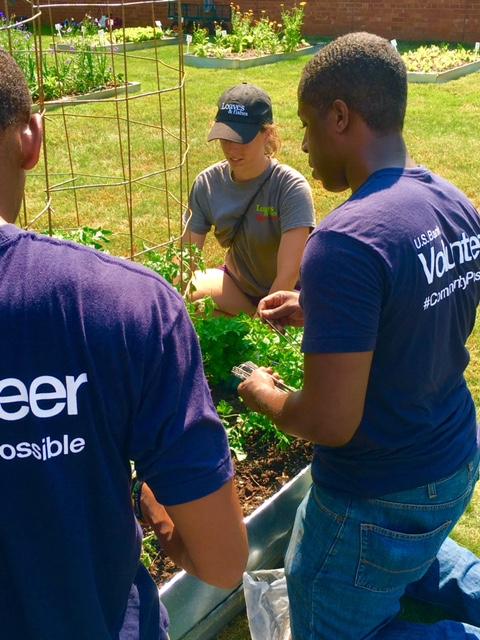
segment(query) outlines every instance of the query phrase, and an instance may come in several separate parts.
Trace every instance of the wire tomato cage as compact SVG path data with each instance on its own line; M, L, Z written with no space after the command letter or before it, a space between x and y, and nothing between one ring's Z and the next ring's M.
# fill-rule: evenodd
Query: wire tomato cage
M166 28L168 0L127 0L120 2L70 2L23 0L4 0L4 10L0 20L0 45L12 54L24 71L32 94L33 108L43 118L44 134L43 155L36 169L28 174L20 221L24 228L53 234L85 227L109 229L112 233L111 252L135 260L152 251L175 245L181 246L188 210L190 183L188 165L188 140L181 2L176 3L179 19L174 33ZM149 42L130 42L131 28L140 25L151 31ZM137 82L140 70L146 84ZM87 80L94 84L87 90Z

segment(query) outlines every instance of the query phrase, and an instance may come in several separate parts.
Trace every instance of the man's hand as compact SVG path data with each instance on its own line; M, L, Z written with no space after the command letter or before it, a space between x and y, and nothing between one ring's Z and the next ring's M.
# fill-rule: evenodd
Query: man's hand
M268 295L259 301L257 309L258 316L274 325L277 329L282 330L287 326L302 327L304 323L303 311L299 303L299 293L295 291L279 291Z
M174 525L165 508L156 499L153 493L146 483L143 481L140 501L141 509L145 523L150 526L158 538L161 545L164 546L167 542L171 540L173 533Z
M248 407L254 411L267 414L270 407L269 399L272 393L286 395L275 386L275 379L280 380L280 378L271 368L259 367L245 380L238 385L238 393Z
M149 486L144 482L142 487L141 504L144 521L151 526L158 538L164 551L177 565L205 582L224 589L233 589L240 583L248 558L248 541L242 513L233 481L229 480L219 489L202 498L190 502L165 507L158 502Z

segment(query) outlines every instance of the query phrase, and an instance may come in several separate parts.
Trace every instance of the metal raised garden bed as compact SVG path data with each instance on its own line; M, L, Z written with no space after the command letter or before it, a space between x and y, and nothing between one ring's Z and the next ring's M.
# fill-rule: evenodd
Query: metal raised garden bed
M318 51L323 45L318 43L317 45L307 46L290 53L282 53L267 55L263 55L247 58L224 58L202 57L191 54L185 55L185 65L200 68L217 68L240 69L258 66L275 63L284 60L289 60L306 55L312 55Z
M475 72L480 71L480 60L458 66L443 72L408 72L407 76L409 82L418 83L442 83L457 79L464 76Z
M47 101L43 104L45 110L48 111L59 108L63 106L71 106L79 104L84 104L88 102L96 102L100 100L109 100L126 94L128 89L128 94L141 92L141 82L129 82L128 85L122 84L115 87L93 91L86 94L69 96L64 97L57 100ZM33 113L39 112L40 107L37 103L32 108Z
M152 40L146 40L138 42L131 42L100 45L91 45L91 47L95 52L120 53L158 47L175 44L178 44L179 38L175 36L170 37L160 38ZM52 50L56 49L59 52L67 52L74 53L76 50L75 44L59 43Z
M212 640L244 607L243 589L223 590L208 585L182 571L165 584L159 591L161 598L169 613L171 626L169 632L171 640ZM248 570L277 567L282 564L294 519L296 509L311 485L310 466L303 470L245 519L247 527L250 547Z

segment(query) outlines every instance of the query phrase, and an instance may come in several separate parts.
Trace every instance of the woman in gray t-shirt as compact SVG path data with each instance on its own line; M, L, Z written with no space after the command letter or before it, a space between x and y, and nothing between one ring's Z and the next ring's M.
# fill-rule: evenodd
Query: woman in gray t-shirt
M316 225L311 190L305 178L291 167L278 163L273 157L279 146L279 138L273 121L271 100L265 92L256 86L244 83L227 90L220 98L215 123L208 137L209 141L219 139L226 159L209 167L196 177L190 197L191 215L187 225L186 240L203 249L206 235L213 225L216 239L227 250L223 266L194 273L192 297L194 301L210 295L220 310L230 316L242 312L254 314L258 301L270 292L293 289L298 281L300 261L309 231Z

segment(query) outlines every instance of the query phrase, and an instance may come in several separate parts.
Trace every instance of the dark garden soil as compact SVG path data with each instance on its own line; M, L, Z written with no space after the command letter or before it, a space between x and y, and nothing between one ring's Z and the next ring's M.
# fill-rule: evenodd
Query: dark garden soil
M288 449L280 451L275 444L259 441L259 436L252 436L245 447L247 458L240 462L236 462L236 483L245 515L249 515L253 511L310 463L313 449L312 444L297 440L294 440ZM158 556L150 568L150 572L159 587L180 570L159 550Z

